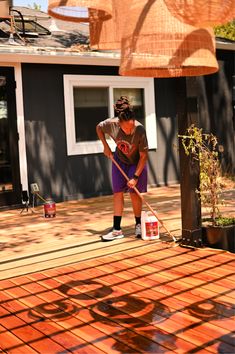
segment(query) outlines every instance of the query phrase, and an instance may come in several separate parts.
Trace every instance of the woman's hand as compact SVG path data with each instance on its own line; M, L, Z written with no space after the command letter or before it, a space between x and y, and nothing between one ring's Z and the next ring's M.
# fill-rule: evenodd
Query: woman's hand
M133 178L129 180L127 184L129 188L133 188L136 187L138 180L137 180Z

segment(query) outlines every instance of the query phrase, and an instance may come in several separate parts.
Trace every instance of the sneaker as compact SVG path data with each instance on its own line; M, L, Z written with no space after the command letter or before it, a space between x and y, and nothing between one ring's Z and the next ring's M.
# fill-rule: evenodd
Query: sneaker
M137 224L135 227L135 232L136 238L141 238L141 224Z
M124 237L124 235L122 231L123 230L118 230L112 229L109 233L103 236L102 235L102 240L105 241L112 241L116 239L120 239Z

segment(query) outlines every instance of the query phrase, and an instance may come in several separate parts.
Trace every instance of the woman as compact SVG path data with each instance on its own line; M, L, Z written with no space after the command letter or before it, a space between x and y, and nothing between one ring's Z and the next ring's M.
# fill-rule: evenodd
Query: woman
M121 96L114 106L115 118L109 118L99 123L96 128L97 134L99 138L102 142L104 147L104 154L109 158L114 158L129 178L128 182L113 162L112 164L112 181L114 200L114 205L113 226L111 231L106 235L102 236L102 241L110 241L124 237L121 227L121 222L124 206L124 193L129 191L135 218L135 236L141 238L141 220L142 200L133 189L134 186L142 193L147 191L147 168L146 164L148 157L148 145L145 128L139 122L135 120L133 111L126 96ZM113 155L104 135L107 134L116 142L116 149Z

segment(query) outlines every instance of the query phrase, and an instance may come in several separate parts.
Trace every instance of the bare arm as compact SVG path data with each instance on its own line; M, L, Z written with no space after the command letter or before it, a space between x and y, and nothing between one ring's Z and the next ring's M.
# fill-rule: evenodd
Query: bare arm
M145 152L140 152L140 157L136 170L135 175L139 176L143 170L148 158L148 151L143 151Z
M109 158L113 156L112 152L106 140L104 132L103 132L101 127L98 125L97 124L96 129L97 135L98 137L101 141L104 147L104 152L103 150L104 155L108 157Z

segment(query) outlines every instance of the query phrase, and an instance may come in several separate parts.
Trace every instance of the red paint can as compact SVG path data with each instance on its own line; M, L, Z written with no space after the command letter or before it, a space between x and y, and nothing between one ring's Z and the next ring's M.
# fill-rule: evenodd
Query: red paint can
M55 202L51 199L47 199L45 203L44 204L44 215L46 218L55 217L56 215L56 206Z

